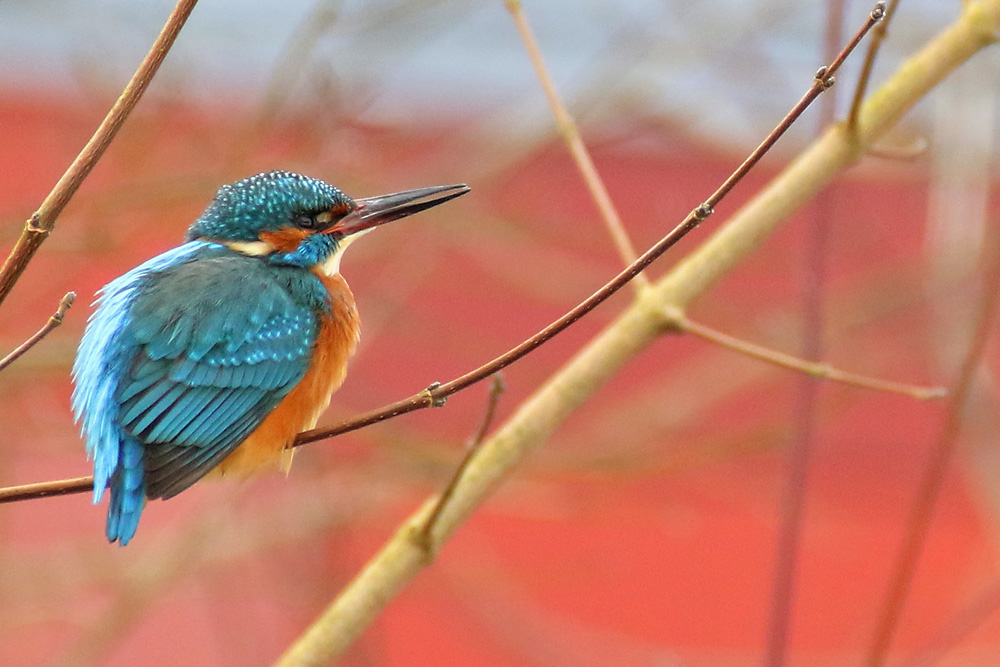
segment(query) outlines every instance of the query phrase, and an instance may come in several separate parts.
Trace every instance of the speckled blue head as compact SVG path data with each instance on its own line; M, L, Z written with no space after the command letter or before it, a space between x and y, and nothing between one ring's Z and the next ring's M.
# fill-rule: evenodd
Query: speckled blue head
M200 238L224 241L254 242L258 240L261 232L275 232L282 228L302 226L303 221L328 211L340 211L342 216L358 207L355 201L333 186L322 181L296 173L281 171L273 171L253 176L222 187L206 210L189 228L186 237L188 241Z

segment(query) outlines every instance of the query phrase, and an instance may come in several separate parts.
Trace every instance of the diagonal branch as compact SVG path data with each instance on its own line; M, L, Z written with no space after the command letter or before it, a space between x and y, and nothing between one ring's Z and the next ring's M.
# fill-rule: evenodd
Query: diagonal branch
M493 375L493 381L490 388L486 410L479 428L473 438L469 441L466 452L438 499L427 520L417 536L424 548L430 552L434 550L433 531L438 517L451 498L469 463L484 440L492 423L500 398L505 390L505 386L501 374Z
M0 372L19 358L57 327L62 324L65 314L75 301L76 296L74 292L68 292L60 301L56 311L49 319L42 328L0 361Z
M678 330L689 333L741 354L781 367L799 371L815 379L829 380L863 388L904 395L919 400L941 398L947 395L947 389L943 387L925 387L864 376L838 369L825 362L811 361L748 342L689 319L678 312L674 321Z
M873 667L884 664L910 590L929 530L932 517L956 447L965 407L987 344L992 335L1000 293L1000 239L994 233L986 242L984 257L983 293L977 313L972 338L955 381L943 428L931 453L908 518L905 535L895 562L866 663Z
M581 137L578 127L562 101L550 75L521 4L520 0L505 0L505 4L515 23L549 104L558 128L607 227L621 259L627 265L635 261L637 253L626 231L616 208ZM647 287L650 281L640 273L636 278L637 288Z
M852 128L856 126L863 101L869 85L870 79L878 53L888 33L888 27L894 15L898 5L898 0L889 0L884 19L873 31L871 36L852 99L847 122L848 126Z
M6 298L36 252L53 229L57 218L106 150L152 80L192 10L198 0L179 0L155 42L135 73L94 134L45 199L37 211L29 218L19 239L0 269L0 305Z

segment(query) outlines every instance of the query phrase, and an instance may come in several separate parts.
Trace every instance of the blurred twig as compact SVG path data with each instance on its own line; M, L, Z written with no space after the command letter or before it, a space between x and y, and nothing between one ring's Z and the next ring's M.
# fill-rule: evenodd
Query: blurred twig
M124 90L94 134L45 199L39 208L27 221L21 236L0 269L0 304L4 300L38 249L53 229L57 218L108 147L126 119L145 91L198 0L179 0L155 42Z
M60 301L57 309L42 328L0 361L0 371L3 370L35 345L62 323L65 314L72 305L75 300L75 292L68 292Z
M578 127L563 103L549 74L540 50L519 0L505 0L505 4L515 23L549 104L559 130L579 171L601 214L623 263L628 266L636 260L637 253L626 231L616 208L583 141ZM635 277L637 289L647 287L650 283L642 273Z
M863 376L837 369L825 362L811 361L766 348L729 335L693 321L678 313L671 316L679 330L690 333L737 352L774 365L802 372L814 379L830 380L858 387L905 395L920 400L925 400L944 397L948 393L945 387L924 387Z
M981 302L977 310L974 331L952 390L945 423L937 443L932 452L912 506L903 541L895 563L867 659L866 664L873 667L884 664L914 577L917 564L926 541L931 519L952 457L955 450L962 421L963 409L973 388L975 376L987 343L990 338L1000 295L1000 237L995 233L986 238Z
M420 531L415 536L428 552L432 556L434 547L433 533L437 520L442 510L446 506L452 495L469 463L481 445L493 421L500 398L505 390L505 386L501 374L495 374L493 378L487 400L487 406L482 420L477 432L469 442L465 454L456 469Z
M931 667L942 664L942 660L947 653L984 623L1000 609L1000 581L994 581L979 593L953 616L950 622L929 638L923 649L912 659L901 663L907 667Z
M888 26L894 16L899 0L889 0L884 19L873 31L868 46L853 96L847 122L849 129L857 126L858 118L868 87L875 60L883 42L887 35Z
M776 543L776 556L771 583L770 609L767 628L764 665L779 667L786 664L789 630L793 613L796 579L808 484L808 474L815 435L816 408L821 384L814 378L803 376L798 380L798 389L792 409L793 433L787 459L787 475L779 508L780 521ZM832 183L817 195L811 207L811 220L806 232L805 265L802 277L803 331L800 354L805 363L818 363L824 353L824 307L826 292L829 233L832 203ZM826 4L826 25L823 50L825 60L834 56L841 41L846 6L844 0L834 0ZM837 94L835 90L820 102L819 117L815 133L818 138L834 123ZM878 10L884 15L885 5L881 2ZM873 29L879 31L884 21Z
M316 0L311 12L304 18L284 45L271 72L261 100L253 117L236 132L223 164L236 168L258 148L266 130L274 121L282 107L290 98L292 90L305 71L305 67L320 40L338 21L341 2L337 0Z

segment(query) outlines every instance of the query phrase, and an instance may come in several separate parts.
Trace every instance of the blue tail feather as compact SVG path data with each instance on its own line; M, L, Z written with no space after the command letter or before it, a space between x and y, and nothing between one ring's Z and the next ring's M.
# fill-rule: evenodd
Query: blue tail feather
M135 534L146 500L144 477L143 446L132 437L127 437L122 441L118 467L112 476L110 483L110 500L106 528L106 536L110 542L118 541L121 546L125 546Z

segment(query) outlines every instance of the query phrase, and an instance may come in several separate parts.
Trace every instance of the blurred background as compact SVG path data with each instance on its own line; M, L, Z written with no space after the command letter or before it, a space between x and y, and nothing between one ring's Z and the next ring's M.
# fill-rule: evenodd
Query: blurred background
M86 475L90 469L69 410L69 368L95 292L112 278L175 244L221 184L277 167L324 178L357 197L464 180L472 195L385 229L353 247L342 265L362 311L362 345L322 424L336 422L462 374L517 344L582 300L622 268L599 216L560 139L504 2L287 0L280 3L203 0L147 93L0 312L0 350L10 350L41 326L67 290L79 295L63 326L0 376L0 486ZM358 642L343 665L759 665L764 652L781 509L802 378L686 335L662 339L599 393L509 480ZM106 545L103 507L80 495L0 506L0 663L12 665L267 665L297 637L415 507L449 477L486 409L486 386L451 397L449 404L301 449L287 479L277 472L245 483L204 483L167 503L151 502L135 540L125 550ZM978 296L978 261L988 223L998 221L996 138L1000 52L984 51L919 105L886 140L909 160L865 158L693 307L693 320L792 354L801 349L808 230L822 210L830 230L824 282L824 360L855 373L929 386L950 384L967 347ZM711 193L804 92L823 58L827 3L645 0L551 0L524 4L545 57L637 247L649 247ZM819 391L789 643L791 665L855 665L867 649L920 475L941 428L946 404L825 383ZM0 8L0 240L8 248L118 95L170 13L171 1L5 1ZM997 446L996 347L989 348L895 642L892 664L993 665L1000 657L1000 450ZM509 370L497 420L502 420L629 302L624 293ZM661 276L784 166L818 131L814 108L702 227L651 268L650 278ZM903 2L874 72L874 86L958 14L960 2ZM846 110L862 58L859 53L838 76L837 114ZM845 32L860 26L871 5L845 2Z

